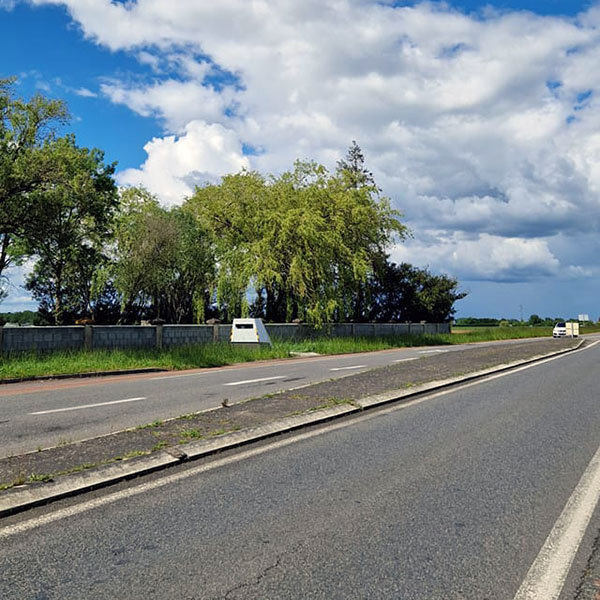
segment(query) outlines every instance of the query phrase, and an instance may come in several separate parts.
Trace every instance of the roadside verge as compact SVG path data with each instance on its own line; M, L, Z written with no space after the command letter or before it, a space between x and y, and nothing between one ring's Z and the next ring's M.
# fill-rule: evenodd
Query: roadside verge
M311 425L348 415L396 401L406 401L422 394L511 369L577 349L584 343L579 340L547 340L499 347L474 348L438 354L300 388L166 421L158 421L132 429L85 441L12 457L0 459L0 482L5 489L0 494L0 517L38 505L162 469L186 460L192 460Z

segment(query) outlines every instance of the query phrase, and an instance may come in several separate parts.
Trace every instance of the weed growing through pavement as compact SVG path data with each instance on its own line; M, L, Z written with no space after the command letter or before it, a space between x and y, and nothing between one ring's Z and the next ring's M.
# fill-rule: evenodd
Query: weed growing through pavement
M135 426L134 430L142 430L152 428L156 428L160 427L164 424L164 420L157 420L159 419L147 424Z
M126 460L137 457L142 456L149 454L149 451L133 450L128 452L121 456L121 460Z
M189 413L187 414L182 415L178 417L177 416L177 420L190 420L194 419L197 415L197 413Z
M33 473L29 475L28 480L30 482L47 482L52 481L52 477L51 475L46 473L42 474Z
M204 435L200 430L196 429L188 429L180 432L180 443L185 443L192 440L203 439Z

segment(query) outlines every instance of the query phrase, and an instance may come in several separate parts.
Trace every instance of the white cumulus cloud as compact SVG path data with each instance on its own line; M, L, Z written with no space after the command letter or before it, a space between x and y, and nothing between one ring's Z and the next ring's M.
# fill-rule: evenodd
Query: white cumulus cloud
M181 136L169 136L162 138L156 138L147 143L144 148L149 157L139 169L128 169L119 173L118 180L121 185L142 185L160 196L167 205L180 204L182 199L192 193L195 185L200 185L214 181L216 177L232 172L236 172L249 165L248 160L243 154L241 144L235 133L217 124L208 124L202 121L191 121L185 128Z

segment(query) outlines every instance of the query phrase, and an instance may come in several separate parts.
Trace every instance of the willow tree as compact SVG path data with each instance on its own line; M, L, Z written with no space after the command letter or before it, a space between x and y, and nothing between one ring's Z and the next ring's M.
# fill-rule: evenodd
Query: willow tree
M219 300L228 310L230 317L241 311L248 290L253 289L259 297L262 314L268 321L282 321L297 318L320 324L335 317L344 303L349 284L364 280L372 269L373 257L383 251L394 239L405 235L405 228L398 220L399 214L391 208L389 200L380 196L372 186L349 187L344 177L330 174L326 168L313 162L298 161L291 170L278 177L265 177L255 172L243 172L225 177L220 184L197 188L184 209L192 212L214 240L219 268L218 280Z

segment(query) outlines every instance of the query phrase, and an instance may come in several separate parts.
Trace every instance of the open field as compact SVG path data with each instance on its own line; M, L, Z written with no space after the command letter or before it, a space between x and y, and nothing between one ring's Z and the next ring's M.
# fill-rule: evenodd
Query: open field
M0 362L0 379L21 378L35 376L87 373L138 368L157 368L175 370L221 366L238 363L277 358L289 358L293 352L315 352L321 354L338 354L373 351L404 347L472 343L486 341L552 336L552 328L538 327L493 327L489 328L457 328L450 334L411 336L407 335L377 338L348 338L320 339L291 342L275 341L272 348L267 347L255 349L234 347L227 343L222 343L176 348L161 351L151 349L133 350L97 351L92 352L78 351L43 354L30 353L1 357ZM600 325L583 328L582 333L600 332Z

